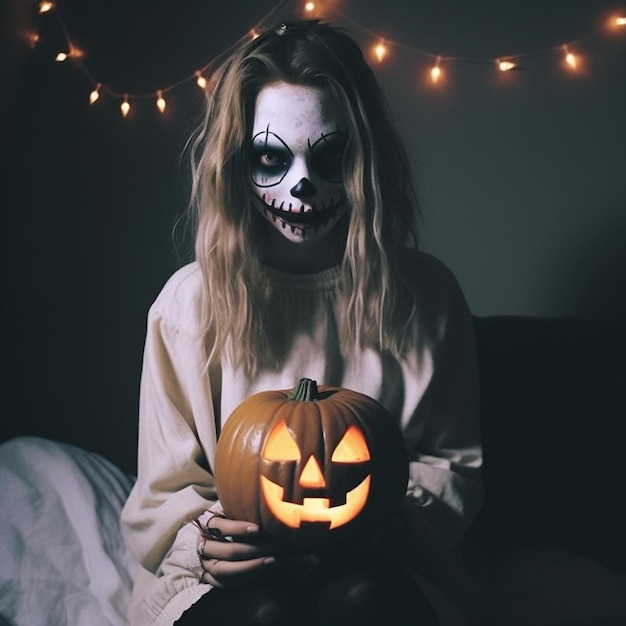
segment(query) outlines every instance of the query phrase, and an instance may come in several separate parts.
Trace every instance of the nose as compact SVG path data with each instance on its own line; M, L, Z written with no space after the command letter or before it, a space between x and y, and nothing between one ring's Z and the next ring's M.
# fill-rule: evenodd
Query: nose
M304 467L298 482L300 486L308 488L321 488L326 486L326 484L321 468L313 455L311 455Z
M307 178L303 177L292 187L290 191L291 195L299 199L314 196L317 192L316 188Z

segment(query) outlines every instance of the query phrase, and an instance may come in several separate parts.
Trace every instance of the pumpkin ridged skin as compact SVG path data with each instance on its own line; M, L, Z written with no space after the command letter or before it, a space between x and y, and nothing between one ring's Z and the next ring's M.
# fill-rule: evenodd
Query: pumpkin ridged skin
M287 550L321 552L359 541L376 532L385 517L397 511L405 495L408 476L408 461L402 435L390 414L375 400L363 394L342 388L321 386L317 389L314 382L303 378L296 390L266 391L255 394L240 403L229 416L220 435L216 452L215 473L218 495L226 515L230 518L258 523L261 529ZM284 488L284 500L301 504L305 497L329 498L331 507L346 503L345 494L370 475L369 492L364 508L350 521L329 531L327 522L302 522L299 528L293 528L278 520L269 509L260 488L261 475ZM300 461L273 461L263 458L263 449L270 434L279 422L283 422L300 450ZM350 426L356 426L364 436L370 458L364 462L338 463L331 460L333 452ZM316 460L327 484L322 488L306 488L299 484L300 473L312 454ZM316 399L293 399L305 395L304 383Z

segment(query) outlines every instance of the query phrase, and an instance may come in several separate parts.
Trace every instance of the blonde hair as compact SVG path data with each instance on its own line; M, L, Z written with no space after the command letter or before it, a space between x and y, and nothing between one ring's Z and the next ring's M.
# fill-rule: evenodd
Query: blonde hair
M208 365L225 353L233 364L252 372L261 364L280 366L281 352L278 341L272 341L271 322L265 318L266 304L272 296L272 286L260 264L254 236L255 214L251 202L247 151L256 97L263 85L278 81L322 87L330 93L346 118L348 140L344 160L344 187L351 208L340 282L346 296L340 323L340 342L345 353L367 344L399 355L415 305L405 281L406 245L417 246L413 222L418 213L404 148L398 138L378 83L355 42L340 29L315 21L299 21L280 25L241 45L213 74L204 120L193 140L192 195L191 204L196 230L195 256L200 266L207 297L203 313Z

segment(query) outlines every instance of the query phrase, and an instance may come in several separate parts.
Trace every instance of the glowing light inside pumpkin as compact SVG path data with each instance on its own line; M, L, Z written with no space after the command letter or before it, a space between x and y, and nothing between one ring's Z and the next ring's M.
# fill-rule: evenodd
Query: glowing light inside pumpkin
M361 431L356 426L351 425L346 432L334 451L331 460L332 462L343 463L357 463L370 460L370 456L368 447Z
M274 427L267 440L263 452L263 458L273 461L299 461L301 457L299 449L284 421L281 421Z
M323 474L319 465L314 456L311 455L304 468L299 479L299 483L302 487L313 488L321 488L326 486Z
M364 507L368 497L371 479L369 474L357 487L347 492L345 504L331 507L329 498L317 497L305 497L300 504L284 500L284 488L264 476L260 477L261 490L265 501L270 511L279 521L292 528L299 528L302 522L329 522L329 530L343 525L355 518ZM264 459L277 462L286 461L301 461L301 453L296 441L283 420L275 425L267 439L262 454ZM370 453L364 436L360 429L354 425L350 425L333 452L330 462L344 464L362 463L370 460ZM306 462L298 479L298 484L304 488L326 488L327 484L320 465L312 453Z
M356 517L366 504L370 488L371 477L368 475L358 486L346 494L346 504L330 507L330 500L326 498L303 498L303 505L284 501L284 489L262 475L260 481L262 493L266 503L272 514L285 525L294 528L299 528L302 522L330 522L329 531L347 523Z

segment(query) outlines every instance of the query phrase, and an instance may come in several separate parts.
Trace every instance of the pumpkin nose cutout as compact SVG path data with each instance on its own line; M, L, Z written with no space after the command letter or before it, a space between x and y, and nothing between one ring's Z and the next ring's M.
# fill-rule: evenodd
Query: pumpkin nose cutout
M325 487L326 485L322 472L319 465L312 454L306 463L300 477L299 482L300 486L307 488L318 488Z
M307 178L303 178L297 183L292 187L290 191L291 195L297 198L301 199L307 197L314 196L317 192L316 188Z

